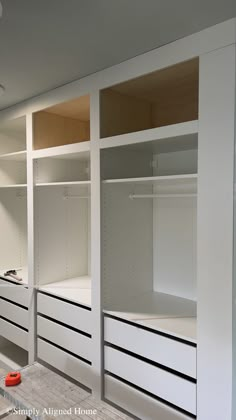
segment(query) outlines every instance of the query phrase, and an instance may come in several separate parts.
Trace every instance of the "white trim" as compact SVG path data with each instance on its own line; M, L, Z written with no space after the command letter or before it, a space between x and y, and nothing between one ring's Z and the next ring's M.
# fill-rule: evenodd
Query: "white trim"
M196 134L198 133L198 120L176 124L136 132L100 139L100 148L102 149L135 144L144 143L152 141L164 140L170 138L176 138L189 135Z

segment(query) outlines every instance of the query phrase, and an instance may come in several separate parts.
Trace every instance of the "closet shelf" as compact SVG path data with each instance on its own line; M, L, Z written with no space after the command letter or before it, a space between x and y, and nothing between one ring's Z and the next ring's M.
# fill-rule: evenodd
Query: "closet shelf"
M17 267L12 266L12 267L4 269L1 268L0 271L0 277L4 279L9 280L14 283L18 285L27 285L28 283L28 268L27 266ZM22 281L18 281L13 279L13 278L6 276L4 276L4 273L9 270L12 270L10 269L15 269L18 273L21 278L22 276Z
M196 343L196 309L197 305L195 301L190 300L174 296L156 292L147 292L140 295L122 299L111 299L106 305L104 313L145 326L151 329L164 332L172 335Z
M35 186L38 187L56 186L90 186L91 182L92 181L71 181L67 182L58 182L40 183L36 183Z
M82 276L52 283L47 284L42 286L39 286L39 290L44 291L55 296L57 296L79 304L91 307L91 278L88 276Z
M38 159L48 157L54 157L56 158L85 160L89 158L90 146L90 141L84 141L86 142L75 143L67 145L53 147L42 149L36 150L32 152L33 159Z
M26 188L27 186L27 184L12 184L10 185L0 185L0 189L16 188Z
M17 161L15 162L24 161L26 160L27 153L26 150L22 151L14 152L4 154L0 154L0 160Z
M173 139L178 145L181 140L188 141L193 141L198 133L198 120L194 120L187 122L181 123L155 128L135 132L108 137L100 139L100 149L109 148L122 146L133 145L137 144L150 142L155 141L166 141L169 139Z
M185 174L183 175L178 175L160 176L144 177L117 179L111 179L103 180L103 184L110 184L127 183L131 183L131 184L135 183L139 184L150 183L157 185L158 184L164 185L162 184L174 184L174 183L183 185L185 184L189 184L190 182L195 183L197 182L198 175L196 174Z

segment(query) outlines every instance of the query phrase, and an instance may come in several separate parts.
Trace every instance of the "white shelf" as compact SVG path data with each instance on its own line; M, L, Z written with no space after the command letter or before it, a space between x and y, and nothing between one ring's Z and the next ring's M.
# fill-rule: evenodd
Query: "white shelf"
M104 312L111 315L146 326L152 329L161 331L189 341L196 342L196 316L197 306L196 302L178 297L156 292L149 292L141 295L131 297L123 298L112 300L107 304Z
M144 177L117 179L108 179L103 181L104 184L131 183L131 184L135 183L140 184L149 183L157 185L158 184L171 184L176 183L184 185L185 184L191 182L196 182L199 175L195 174L185 174L183 175L178 175L160 176Z
M163 319L158 318L141 320L136 320L137 323L146 327L180 338L190 341L197 344L197 317L183 317L181 318L161 318Z
M109 148L122 146L133 145L148 142L157 141L161 142L163 140L173 139L176 143L183 140L183 138L192 141L192 137L198 134L198 120L182 123L161 127L144 130L136 132L108 137L100 139L100 149Z
M26 266L20 267L16 267L12 266L12 267L4 269L1 268L0 271L0 276L5 279L20 285L27 285L28 283L28 269ZM18 273L19 276L22 277L22 281L18 281L13 278L9 276L4 276L4 273L8 271L14 269L15 269Z
M44 291L51 294L85 306L91 307L91 278L88 276L83 276L75 278L67 279L62 281L56 282L41 286L39 286L39 290Z
M17 161L26 161L26 157L27 153L25 149L24 151L13 152L4 154L0 154L0 160Z
M27 184L12 184L10 185L0 185L0 189L16 188L26 188L27 186Z
M90 186L91 182L92 181L71 181L67 182L59 182L41 183L36 183L35 186L38 187L56 186Z
M54 157L56 158L85 160L89 158L90 146L90 141L84 141L84 142L69 144L70 145L65 145L47 148L43 149L35 150L32 153L33 159L38 159L48 157Z

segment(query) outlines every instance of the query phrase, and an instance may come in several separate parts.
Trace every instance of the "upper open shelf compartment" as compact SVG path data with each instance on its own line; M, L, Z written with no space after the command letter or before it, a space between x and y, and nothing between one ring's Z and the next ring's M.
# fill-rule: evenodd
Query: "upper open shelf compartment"
M0 159L13 160L17 161L20 160L25 160L26 156L26 117L22 117L10 120L0 123Z
M129 81L111 87L101 91L101 138L108 137L150 129L180 123L196 120L198 119L198 96L199 74L199 61L197 57L192 60L180 63L175 65Z
M61 104L56 105L34 114L34 139L33 144L34 150L42 149L60 146L83 142L90 140L90 98L88 94L84 96Z

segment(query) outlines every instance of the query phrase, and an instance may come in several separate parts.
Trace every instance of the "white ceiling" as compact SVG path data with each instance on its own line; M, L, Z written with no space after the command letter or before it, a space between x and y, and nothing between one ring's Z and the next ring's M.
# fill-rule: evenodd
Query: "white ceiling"
M230 18L236 16L236 0L231 0L1 0L3 7L3 16L0 20L0 84L5 85L6 91L0 99L0 110L46 91L125 60L152 49Z

